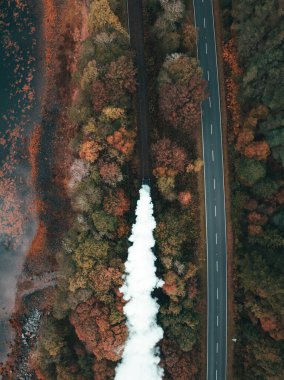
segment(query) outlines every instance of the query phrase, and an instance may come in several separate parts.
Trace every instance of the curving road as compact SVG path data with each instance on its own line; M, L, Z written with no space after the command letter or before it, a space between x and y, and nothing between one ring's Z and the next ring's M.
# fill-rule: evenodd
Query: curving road
M202 125L203 147L205 194L207 251L207 380L226 380L227 342L227 270L226 247L226 226L224 181L222 139L220 103L215 34L212 0L194 0L195 20L198 36L198 54L204 77L208 82L208 98L202 103Z

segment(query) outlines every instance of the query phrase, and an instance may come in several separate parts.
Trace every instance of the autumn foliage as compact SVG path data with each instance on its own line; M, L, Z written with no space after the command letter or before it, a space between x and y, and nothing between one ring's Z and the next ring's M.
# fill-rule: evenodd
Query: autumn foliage
M100 150L101 150L101 147L97 142L93 141L87 141L82 144L79 155L80 155L80 158L84 159L88 162L93 163L98 159Z
M238 135L240 128L242 124L242 114L241 109L238 98L239 90L239 86L237 82L237 78L242 72L238 65L237 53L236 51L235 42L232 38L224 45L223 50L223 58L225 63L230 67L231 71L231 75L227 76L225 81L226 89L226 104L230 112L231 118L231 125L234 135Z
M179 172L183 171L186 163L187 155L184 149L180 147L175 143L168 138L164 138L159 140L156 144L154 144L152 149L153 155L155 162L155 166L157 167L156 171L160 168L170 169L175 172Z
M128 159L133 151L135 141L134 140L136 133L133 131L127 131L125 127L122 127L118 129L120 130L115 131L113 135L111 135L107 136L106 141L107 139L108 144L112 146L119 151Z
M258 225L262 225L266 223L268 219L264 214L259 213L255 211L253 211L248 214L248 221L251 223Z
M283 373L284 365L281 355L284 326L283 321L283 291L284 285L280 269L283 265L283 213L277 199L282 200L283 184L280 179L284 164L282 131L283 101L283 90L282 57L278 57L279 49L276 36L283 31L281 12L278 3L265 0L261 3L239 0L233 7L227 6L223 14L231 27L225 26L227 37L231 35L223 47L223 57L225 65L226 107L228 111L228 139L230 143L229 150L231 162L232 207L235 253L235 301L238 305L235 311L236 330L239 346L235 345L235 365L233 377L259 379L280 379ZM273 22L269 17L274 14Z
M102 80L96 80L93 85L92 87L93 95L92 101L96 112L99 113L103 110L103 108L107 106L109 99L109 94L107 88L105 84Z
M198 157L197 146L201 124L200 104L206 97L206 83L202 78L202 71L196 58L196 31L188 12L182 1L161 1L162 9L154 25L152 32L157 34L158 41L148 37L152 44L157 44L157 52L151 52L151 57L163 62L159 68L157 89L159 113L153 108L151 116L155 121L153 134L154 142L151 148L152 156L154 203L156 210L157 226L155 230L156 250L164 283L162 290L161 306L158 318L164 331L164 338L161 343L161 351L162 365L165 370L165 379L174 380L200 378L199 365L192 361L196 354L197 346L197 337L200 333L200 310L198 282L199 268L195 266L199 224L199 203L197 187L197 179L203 167L203 161Z
M252 130L247 128L243 128L239 133L237 137L236 145L236 149L239 151L241 151L243 149L250 143L254 140L254 134Z
M187 206L190 202L192 197L189 191L183 191L178 194L178 199L181 205L183 206Z
M245 155L250 158L253 158L259 160L266 160L268 156L270 153L270 149L268 143L265 141L256 141L246 146L244 150L244 155Z
M176 380L187 380L194 379L198 371L197 363L193 358L182 352L179 348L177 344L172 344L174 343L170 340L163 339L162 346L161 348L163 356L162 362L166 371L170 374L170 378Z
M122 353L123 345L127 335L126 325L117 324L111 325L110 323L109 316L113 311L108 306L98 302L93 297L87 301L77 306L76 310L72 312L70 319L71 322L74 326L79 339L85 342L88 350L95 355L98 360L107 359L107 360L116 361L120 359Z
M119 182L122 181L123 177L122 173L118 164L114 162L107 162L101 161L99 164L99 172L102 179L105 183L114 186Z
M108 361L104 360L95 360L93 367L93 369L95 376L94 380L110 380L114 378L115 374L114 368L113 368L110 366Z
M103 31L110 27L114 28L118 32L127 35L126 30L122 26L118 16L113 12L109 4L108 0L98 0L91 3L89 18L89 28L90 32L95 33Z
M41 125L36 125L31 133L29 147L28 146L29 154L29 158L31 165L32 177L35 182L36 178L36 177L38 173L38 165L37 163L38 155L40 147L40 141L42 130L42 129Z
M127 198L123 189L118 189L116 192L111 194L105 198L104 203L104 207L107 212L115 216L123 216L125 212L129 211L130 203L128 198Z
M181 130L193 132L200 122L200 106L201 102L205 97L205 82L201 77L201 70L195 58L190 58L181 54L169 56L163 65L159 77L159 106L161 114L165 121L175 128L181 128Z
M121 56L115 61L111 62L109 69L106 75L108 89L113 92L113 96L120 96L125 91L126 91L132 94L136 91L136 87L135 72L134 66L132 60L128 60L126 56Z
M123 261L128 247L127 238L131 227L129 221L130 203L128 196L135 196L137 188L129 184L130 173L134 179L133 168L128 163L133 157L136 138L136 126L132 107L134 94L136 90L136 71L134 67L133 56L130 51L128 35L120 20L120 11L114 12L115 6L106 0L90 1L90 8L82 5L84 12L89 12L88 21L89 33L84 32L85 39L78 50L74 81L72 104L68 111L69 123L77 130L70 147L73 154L69 172L68 194L74 218L71 227L66 233L62 245L57 251L58 275L57 287L54 292L54 302L49 316L42 324L38 347L37 372L42 374L48 380L54 379L69 380L112 379L114 375L114 362L120 360L127 333L123 311L123 300L118 288L122 285Z
M69 193L74 220L56 256L58 263L58 280L50 317L41 324L43 333L39 341L40 362L38 366L47 379L90 380L110 380L114 378L114 367L121 356L127 333L120 289L131 226L130 221L134 213L130 199L136 199L137 187L133 178L137 178L137 161L135 156L136 132L135 115L132 108L137 84L133 54L129 48L129 40L120 18L121 8L116 1L99 0L90 2L88 26L90 34L82 44L74 81L77 87L70 113L70 120L78 132L72 142L73 159L70 169ZM197 154L196 141L200 126L200 103L206 96L205 85L197 59L192 57L195 53L195 43L196 31L190 20L188 11L181 0L174 2L166 0L161 2L160 26L172 29L163 36L163 47L167 50L167 40L179 52L166 58L160 56L160 47L151 55L149 70L160 71L159 77L149 81L152 93L156 96L159 113L149 92L149 99L153 120L153 188L157 226L155 234L159 270L165 282L162 297L158 296L161 307L158 317L164 332L164 339L161 343L162 364L165 369L165 379L178 380L198 378L198 360L197 347L200 330L200 316L201 306L198 285L198 267L196 258L198 235L198 209L197 178L204 164ZM146 44L155 36L147 29L145 36ZM150 3L144 4L146 14ZM189 48L189 54L183 52Z

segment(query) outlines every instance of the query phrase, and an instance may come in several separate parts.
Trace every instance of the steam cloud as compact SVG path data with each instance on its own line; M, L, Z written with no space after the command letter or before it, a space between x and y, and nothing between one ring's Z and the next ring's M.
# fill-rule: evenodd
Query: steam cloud
M115 380L157 380L162 379L163 371L159 364L159 352L156 345L163 335L162 329L157 325L156 318L159 307L155 299L152 298L151 293L154 289L161 286L163 282L157 278L155 264L156 259L152 251L155 243L153 235L153 231L156 225L153 215L153 205L151 199L149 186L143 185L140 191L140 198L138 201L136 211L136 222L132 228L132 234L129 239L133 244L128 251L128 259L125 265L126 269L125 282L120 290L124 293L124 299L128 301L124 308L124 312L127 318L128 334L128 338L125 346L121 363L117 366Z

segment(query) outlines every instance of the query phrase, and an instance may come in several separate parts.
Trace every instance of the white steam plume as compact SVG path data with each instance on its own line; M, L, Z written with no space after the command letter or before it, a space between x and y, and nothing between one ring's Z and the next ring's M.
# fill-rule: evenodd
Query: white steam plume
M160 354L156 345L163 335L162 329L157 325L156 318L159 307L155 299L152 298L151 293L154 289L161 286L163 282L157 278L155 264L156 259L152 251L155 244L153 233L156 224L153 214L153 205L151 199L149 186L143 185L140 191L140 198L138 201L136 211L136 222L132 228L132 234L129 239L133 244L128 251L128 259L125 265L126 271L125 282L120 290L124 293L124 299L128 301L124 308L124 312L127 318L128 336L124 349L121 363L117 366L115 380L158 380L162 379L163 371L159 364L160 360L158 354Z

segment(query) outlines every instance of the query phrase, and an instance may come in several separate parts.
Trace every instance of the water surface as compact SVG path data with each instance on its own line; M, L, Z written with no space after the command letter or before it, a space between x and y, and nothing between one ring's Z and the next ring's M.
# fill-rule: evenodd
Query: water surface
M36 123L40 122L40 94L42 86L42 79L40 51L40 8L41 2L36 0L0 0L0 140L0 306L0 361L4 361L6 356L12 332L8 322L14 307L17 277L21 271L25 255L33 238L36 226L36 216L33 210L34 191L31 179L27 145L29 140L29 136Z

